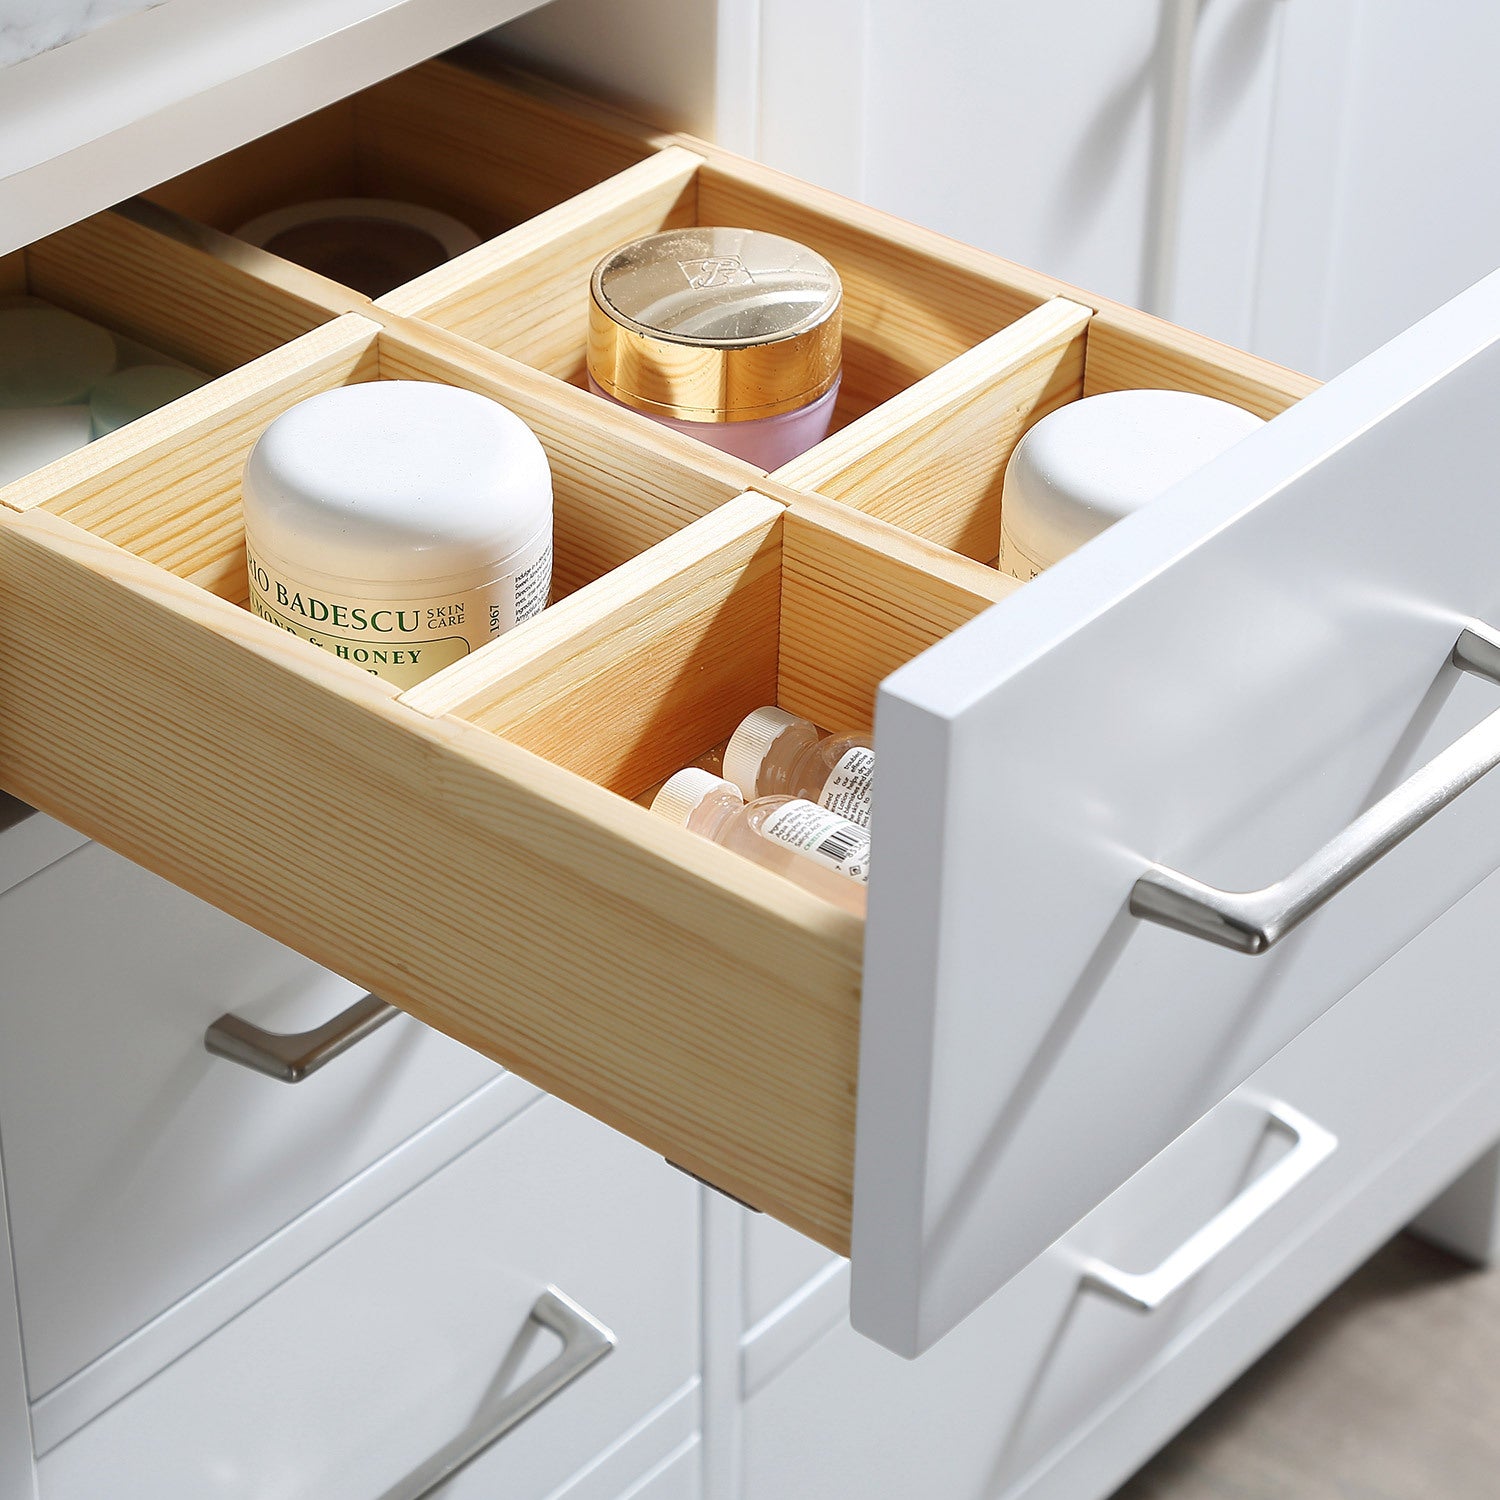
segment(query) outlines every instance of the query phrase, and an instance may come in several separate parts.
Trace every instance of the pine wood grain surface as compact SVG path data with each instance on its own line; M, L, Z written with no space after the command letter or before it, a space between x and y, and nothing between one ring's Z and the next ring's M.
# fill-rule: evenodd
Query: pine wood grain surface
M1473 1270L1441 1250L1404 1234L1390 1242L1187 1428L1115 1496L1113 1500L1493 1500L1500 1492L1500 1274Z

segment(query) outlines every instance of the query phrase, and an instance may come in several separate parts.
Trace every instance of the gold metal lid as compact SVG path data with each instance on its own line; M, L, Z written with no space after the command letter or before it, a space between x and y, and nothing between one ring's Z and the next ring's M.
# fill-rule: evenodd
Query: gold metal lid
M598 386L621 402L642 411L691 421L724 422L762 418L805 407L833 387L840 370L842 290L837 272L822 256L795 241L756 230L716 227L694 227L657 233L621 247L598 263L591 280L588 368Z

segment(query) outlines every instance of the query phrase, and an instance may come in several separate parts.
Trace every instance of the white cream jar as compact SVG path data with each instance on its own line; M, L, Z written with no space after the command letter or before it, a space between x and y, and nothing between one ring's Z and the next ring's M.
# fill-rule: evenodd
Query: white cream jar
M1137 389L1097 394L1067 403L1037 421L1016 446L1007 465L1002 490L998 569L1025 582L1127 515L1144 506L1264 424L1262 418L1222 400L1180 391Z
M550 471L541 443L521 419L493 400L469 391L428 382L374 381L330 390L293 406L266 427L247 460L242 483L251 610L257 615L403 688L412 686L541 610L549 600L553 507Z

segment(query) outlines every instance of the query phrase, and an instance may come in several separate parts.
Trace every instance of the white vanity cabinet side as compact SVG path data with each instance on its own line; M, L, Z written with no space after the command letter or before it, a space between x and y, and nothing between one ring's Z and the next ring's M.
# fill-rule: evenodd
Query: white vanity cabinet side
M1500 67L1500 13L1492 6L1465 0L1435 6L1402 0L1370 5L1348 0L1283 0L1275 107L1271 122L1262 240L1254 292L1254 322L1246 348L1324 378L1347 366L1500 265L1500 203L1492 189L1500 129L1500 97L1493 84ZM1218 327L1200 318L1205 330L1221 337Z

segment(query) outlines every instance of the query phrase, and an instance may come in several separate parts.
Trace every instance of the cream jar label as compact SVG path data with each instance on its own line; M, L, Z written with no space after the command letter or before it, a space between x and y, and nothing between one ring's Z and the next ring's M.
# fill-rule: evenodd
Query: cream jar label
M263 559L252 543L247 544L250 609L261 618L405 690L470 653L544 608L550 593L552 553L550 537L544 532L508 561L513 569L472 588L430 597L417 596L372 600L304 583Z
M1040 561L1019 545L1002 520L998 564L998 571L1005 573L1026 583L1037 577L1048 565Z

